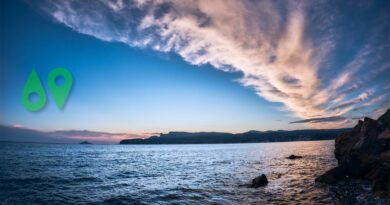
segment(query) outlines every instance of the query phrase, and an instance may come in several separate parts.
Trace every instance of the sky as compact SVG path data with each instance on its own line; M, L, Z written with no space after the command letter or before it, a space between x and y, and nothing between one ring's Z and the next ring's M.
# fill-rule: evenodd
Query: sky
M11 1L1 1L0 112L0 124L46 131L67 130L91 130L104 133L127 133L139 136L172 131L199 131L244 132L250 130L290 130L294 129L351 127L364 116L376 118L390 107L390 1L245 1L226 0L150 1L146 0L124 1L120 0L98 1L49 0L29 1ZM72 73L74 81L70 95L63 110L58 109L48 88L47 77L53 68L67 68ZM38 112L26 111L21 102L21 94L32 68L37 71L48 96L46 106Z

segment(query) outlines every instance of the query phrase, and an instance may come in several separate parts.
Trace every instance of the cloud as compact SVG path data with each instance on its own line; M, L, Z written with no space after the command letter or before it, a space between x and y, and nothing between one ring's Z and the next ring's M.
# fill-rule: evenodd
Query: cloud
M367 107L377 103L383 100L386 96L387 95L382 95L377 97L376 97L372 99L366 103L363 104L363 106Z
M0 124L0 141L28 142L58 143L78 143L82 141L87 141L95 143L101 143L106 144L117 143L121 140L125 139L144 138L151 136L148 134L120 133L112 133L100 132L84 130L63 130L59 131L47 132L21 127L9 126Z
M23 128L25 126L20 124L19 124L16 124L12 125L13 127L18 128Z
M332 117L318 118L314 118L302 120L290 122L291 124L296 123L314 123L331 122L343 121L347 118L339 116L334 116Z
M359 95L357 98L346 101L335 106L330 109L335 110L337 110L342 108L349 107L352 105L354 105L361 102L365 100L371 95L372 95L373 92L372 91L368 91L366 92L365 92Z
M383 62L383 55L379 55L375 44L369 40L359 48L357 53L346 65L337 65L339 69L331 70L335 65L329 62L337 51L338 41L337 28L333 26L338 12L328 11L328 6L321 2L297 1L282 2L276 1L245 1L225 0L203 1L192 0L184 1L156 1L142 0L127 2L119 0L101 1L54 1L48 0L38 5L56 20L78 32L92 36L105 41L123 42L133 47L149 48L161 52L175 52L189 63L196 65L210 64L217 69L229 72L240 72L244 75L239 81L242 85L252 88L254 92L268 101L282 103L283 109L300 118L331 118L331 116L346 114L374 92L369 83L383 72L387 71L388 67L376 64L379 69L373 69L364 76L359 74L368 63ZM351 100L352 95L361 94L355 99Z

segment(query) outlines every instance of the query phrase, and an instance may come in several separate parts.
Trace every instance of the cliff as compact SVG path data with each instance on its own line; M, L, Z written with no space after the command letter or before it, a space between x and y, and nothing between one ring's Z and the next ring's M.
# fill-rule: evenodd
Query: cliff
M359 179L372 181L373 186L372 191L379 196L390 197L390 109L386 113L376 120L365 118L364 121L359 121L353 130L342 134L335 139L335 156L338 162L338 166L328 171L324 174L316 179L316 182L319 182L329 184L334 184L341 180L348 179Z

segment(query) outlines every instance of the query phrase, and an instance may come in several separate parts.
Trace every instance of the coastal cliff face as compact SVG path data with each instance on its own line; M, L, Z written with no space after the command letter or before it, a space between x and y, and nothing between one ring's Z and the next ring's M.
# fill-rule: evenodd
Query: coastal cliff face
M364 121L359 121L352 131L344 133L337 137L335 141L335 156L338 161L338 166L328 171L320 177L316 178L316 182L331 184L337 183L337 181L348 179L359 179L368 180L373 183L373 191L377 196L390 197L390 109L386 113L376 120L365 118Z

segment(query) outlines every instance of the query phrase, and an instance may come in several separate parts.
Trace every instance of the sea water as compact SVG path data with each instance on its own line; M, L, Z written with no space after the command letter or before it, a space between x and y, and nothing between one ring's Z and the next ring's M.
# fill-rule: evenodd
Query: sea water
M98 145L11 143L0 143L0 204L143 204L316 204L384 204L387 202L371 196L369 184L345 182L335 186L325 186L313 183L315 178L337 164L333 153L334 141L311 141L304 142L257 143L249 144L163 145ZM250 180L264 173L268 177L269 185L255 189L248 187ZM285 158L292 154L299 155L303 158L292 160Z

